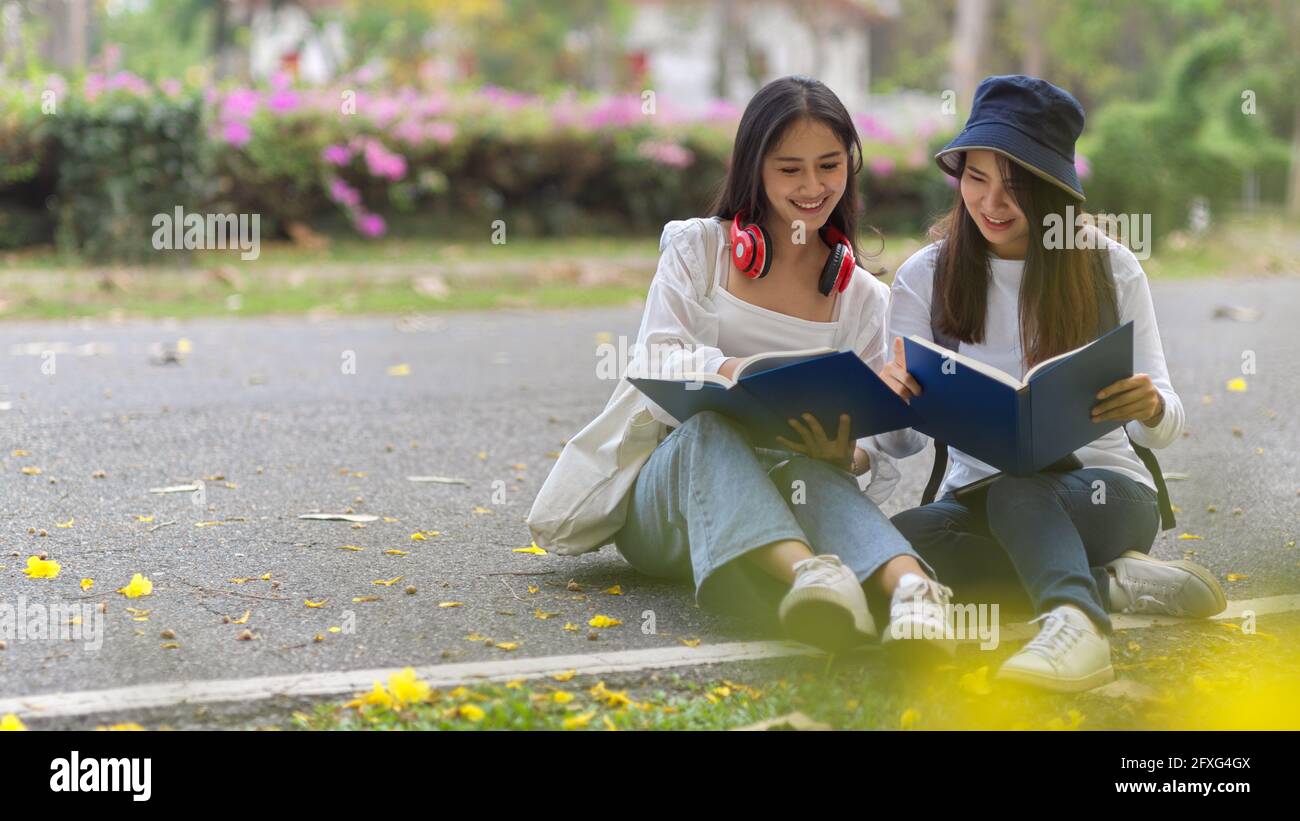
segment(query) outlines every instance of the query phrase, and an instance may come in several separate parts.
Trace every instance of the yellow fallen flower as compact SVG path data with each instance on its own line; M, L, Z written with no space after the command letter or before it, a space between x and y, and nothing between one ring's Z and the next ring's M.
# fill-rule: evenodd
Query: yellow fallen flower
M5 714L0 720L0 731L25 731L27 728L19 718L14 714Z
M126 587L120 588L115 592L123 593L126 597L133 599L151 594L153 587L152 582L141 574L136 572Z
M30 578L52 579L57 577L61 570L61 566L58 562L51 560L43 560L34 555L28 558L26 567L22 572Z

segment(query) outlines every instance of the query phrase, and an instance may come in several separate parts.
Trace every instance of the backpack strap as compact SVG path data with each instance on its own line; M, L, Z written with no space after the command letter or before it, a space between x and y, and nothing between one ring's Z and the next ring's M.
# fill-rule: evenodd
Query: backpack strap
M946 443L936 439L934 441L935 455L931 473L922 495L922 506L933 502L945 476L948 464L948 447ZM943 299L935 281L932 290L930 309L930 327L933 341L942 346L954 351L958 350L959 341L939 328L939 319L943 310Z

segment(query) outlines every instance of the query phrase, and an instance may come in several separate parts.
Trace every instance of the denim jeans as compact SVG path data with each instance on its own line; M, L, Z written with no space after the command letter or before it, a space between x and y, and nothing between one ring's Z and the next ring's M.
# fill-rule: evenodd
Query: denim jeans
M933 503L896 514L891 521L954 590L954 597L967 602L994 601L1023 606L1026 597L1036 615L1064 602L1081 608L1105 633L1111 633L1108 573L1103 566L1129 549L1148 553L1160 525L1156 491L1123 475L1101 468L1085 468L1063 473L1042 473L1024 478L1005 476L989 486L984 510L971 510L949 493ZM1095 482L1104 482L1104 496L1099 496Z
M704 412L694 415L661 441L639 474L631 493L626 523L614 537L617 550L635 569L648 575L694 582L696 603L707 609L738 616L768 631L778 628L777 609L789 585L770 575L743 555L780 540L802 540L817 554L835 554L863 582L894 556L911 555L926 565L875 504L859 490L856 477L828 463L785 450L754 447L736 426L718 413Z

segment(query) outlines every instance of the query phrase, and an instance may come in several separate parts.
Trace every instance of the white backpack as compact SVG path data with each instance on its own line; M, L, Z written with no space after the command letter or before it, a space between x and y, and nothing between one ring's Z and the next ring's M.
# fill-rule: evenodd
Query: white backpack
M640 471L663 437L667 427L652 416L646 405L646 398L625 378L620 379L602 412L568 441L535 500L526 522L537 545L563 555L580 555L608 544L625 523L630 492ZM706 271L691 272L704 280L704 300L712 298L718 249L716 230L704 230ZM661 237L660 252L664 252L670 232Z

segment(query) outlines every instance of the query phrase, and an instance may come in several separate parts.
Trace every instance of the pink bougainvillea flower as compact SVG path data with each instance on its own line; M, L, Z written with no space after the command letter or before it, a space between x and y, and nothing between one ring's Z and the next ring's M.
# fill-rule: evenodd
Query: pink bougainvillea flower
M335 178L330 184L329 191L329 195L332 200L342 205L353 207L360 205L361 199L360 194L356 189L349 185L345 181Z
M326 162L336 166L342 166L347 164L351 161L353 154L352 150L346 146L334 144L325 147L322 152L322 158Z
M291 89L285 88L277 90L270 95L267 103L268 107L273 113L280 114L286 113L297 109L301 103L300 96Z
M381 236L386 232L386 223L380 215L372 213L365 213L359 215L357 219L357 228L363 235L373 238Z
M883 178L890 176L896 170L896 164L892 159L885 157L875 157L868 161L867 165L870 172L873 176Z
M405 158L401 155L390 151L378 140L372 139L365 142L363 151L367 167L372 175L396 181L405 176L407 165Z
M638 154L663 165L675 168L685 168L692 164L695 155L690 150L673 142L645 141L638 146Z
M252 132L250 127L246 123L235 121L225 123L222 129L222 137L226 142L235 147L241 147L247 144L251 140Z

